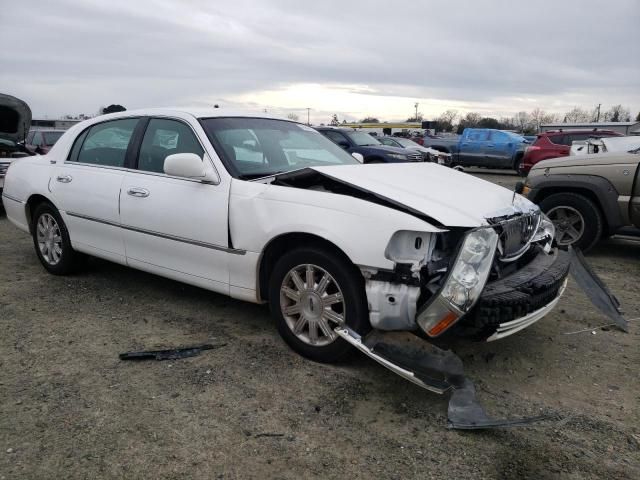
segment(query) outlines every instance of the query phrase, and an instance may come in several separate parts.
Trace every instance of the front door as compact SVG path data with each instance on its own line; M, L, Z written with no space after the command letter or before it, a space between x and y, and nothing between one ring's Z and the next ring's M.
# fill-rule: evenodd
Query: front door
M118 226L120 221L118 207L120 191L124 176L127 152L134 131L139 121L137 118L127 118L95 124L80 135L76 140L66 160L58 165L50 182L50 186L54 200L61 213L68 228L72 244L77 250L103 257L121 263L125 263L125 250L121 231Z
M228 257L228 208L229 182L213 185L192 179L172 177L164 174L164 160L169 155L177 153L195 153L205 161L210 161L197 137L189 125L179 120L163 118L151 118L143 137L139 152L136 170L127 172L124 179L120 204L122 225L128 263L134 267L149 271L228 294L229 288Z

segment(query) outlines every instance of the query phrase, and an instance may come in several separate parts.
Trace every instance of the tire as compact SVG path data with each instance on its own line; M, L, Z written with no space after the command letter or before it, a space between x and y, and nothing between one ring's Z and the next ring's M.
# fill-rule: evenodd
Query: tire
M597 205L585 196L568 192L551 195L540 202L541 209L549 216L556 228L556 243L560 245L571 245L579 248L585 252L592 248L601 238L603 234L603 216Z
M333 332L333 328L343 322L362 335L369 331L368 308L364 286L364 279L356 268L336 254L325 249L314 247L305 247L289 251L277 261L271 275L269 285L269 298L271 312L276 321L278 331L284 340L294 351L314 361L325 363L334 363L345 359L353 350L349 344ZM307 266L312 266L313 287L308 289ZM300 330L294 333L297 326Z
M35 251L41 263L48 272L57 275L65 275L73 272L81 262L82 255L72 249L68 230L57 209L49 203L40 203L33 212L33 222L32 235Z

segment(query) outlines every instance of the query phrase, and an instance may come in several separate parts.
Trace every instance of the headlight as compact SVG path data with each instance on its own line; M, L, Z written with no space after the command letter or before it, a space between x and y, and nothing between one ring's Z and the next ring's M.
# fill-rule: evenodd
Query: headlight
M471 231L465 237L454 264L449 273L440 291L431 302L423 307L417 316L417 322L424 331L431 337L436 337L449 328L471 309L480 296L488 278L495 254L498 239L498 235L493 228L487 227Z
M541 213L541 220L538 228L532 239L532 242L538 242L543 240L547 237L549 246L550 246L555 236L555 227L551 220L543 213Z
M393 158L398 160L402 160L406 161L408 157L406 155L393 153L389 153L388 156L391 158Z

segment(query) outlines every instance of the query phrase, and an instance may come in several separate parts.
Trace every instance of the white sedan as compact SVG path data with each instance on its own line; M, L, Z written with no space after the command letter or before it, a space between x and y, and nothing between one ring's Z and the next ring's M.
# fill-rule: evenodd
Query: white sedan
M491 341L515 332L542 318L556 303L564 286L569 266L569 254L552 248L553 227L535 205L509 190L432 163L363 165L309 126L290 121L216 109L204 111L148 109L100 116L69 128L47 155L18 159L9 168L2 197L8 220L32 236L36 253L44 268L54 274L67 274L75 268L81 255L95 256L251 302L269 303L282 337L296 351L318 361L338 361L355 345L391 368L399 362L362 346L372 332L421 330L430 338L448 332Z

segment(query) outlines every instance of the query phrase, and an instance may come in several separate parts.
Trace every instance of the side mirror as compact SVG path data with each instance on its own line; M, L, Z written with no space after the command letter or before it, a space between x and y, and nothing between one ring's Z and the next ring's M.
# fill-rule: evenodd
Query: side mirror
M197 155L193 153L177 153L166 157L164 163L164 171L167 175L179 177L188 178L199 180L205 183L218 183L218 178L206 162Z
M358 162L363 163L364 163L364 157L362 154L355 152L354 152L351 154L353 158L355 158Z

